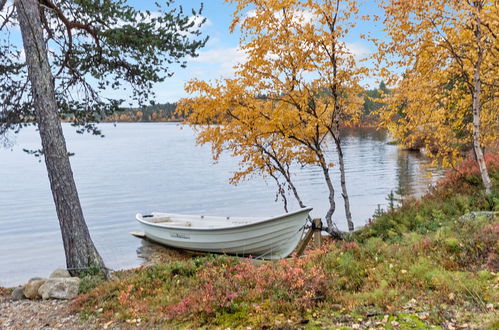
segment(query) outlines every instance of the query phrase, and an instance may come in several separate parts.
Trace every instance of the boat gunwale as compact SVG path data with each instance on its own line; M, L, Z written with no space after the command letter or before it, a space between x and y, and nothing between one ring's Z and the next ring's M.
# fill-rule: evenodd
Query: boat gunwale
M136 213L136 220L145 225L166 229L178 230L193 231L224 231L249 227L260 225L265 223L270 222L301 213L305 212L309 213L313 208L311 207L307 207L289 213L285 213L274 217L266 218L251 223L232 226L212 228L200 227L188 227L172 226L164 225L168 223L167 222L160 224L147 221L143 219L143 215L140 213ZM190 215L174 214L169 215L189 216ZM245 217L236 217L240 219Z

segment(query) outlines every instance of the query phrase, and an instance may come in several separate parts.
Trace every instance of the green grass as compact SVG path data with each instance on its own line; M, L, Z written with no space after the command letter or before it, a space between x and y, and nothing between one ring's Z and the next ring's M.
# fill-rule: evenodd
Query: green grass
M141 324L157 327L290 327L320 328L325 327L347 327L357 324L390 328L433 328L451 322L458 325L493 327L499 323L496 312L499 305L498 275L499 265L499 217L482 217L472 220L459 217L468 212L478 210L497 210L496 202L499 198L497 184L498 174L497 167L492 167L491 175L495 183L492 197L484 196L473 175L446 178L440 185L420 200L407 200L397 209L377 216L373 223L349 236L343 242L331 242L301 258L291 258L275 262L256 263L250 260L219 256L201 257L186 261L178 261L120 273L118 280L101 284L75 300L72 307L86 317L98 318L102 323L110 321L123 322L140 319Z

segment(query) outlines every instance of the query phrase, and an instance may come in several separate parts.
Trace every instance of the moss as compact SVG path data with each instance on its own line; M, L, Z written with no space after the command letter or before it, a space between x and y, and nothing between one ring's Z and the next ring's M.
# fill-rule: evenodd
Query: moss
M396 320L399 324L400 329L425 329L436 328L429 325L428 325L423 321L416 315L412 314L401 313L397 315Z

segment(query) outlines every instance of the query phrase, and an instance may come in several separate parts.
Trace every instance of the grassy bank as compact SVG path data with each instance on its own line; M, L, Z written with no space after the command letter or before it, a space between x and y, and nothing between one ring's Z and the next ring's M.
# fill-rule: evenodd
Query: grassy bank
M72 307L86 318L96 318L103 324L138 324L148 327L262 327L279 328L302 327L391 327L396 328L433 327L499 327L497 312L499 297L499 279L497 273L499 266L499 217L493 216L461 217L472 211L498 211L499 156L489 156L489 166L494 183L494 195L486 197L481 192L479 175L471 163L466 163L442 180L439 185L420 200L406 200L399 209L378 215L370 225L350 236L344 242L328 242L319 250L310 251L305 257L287 259L276 262L264 262L220 256L201 257L137 269L117 274L118 280L104 283L77 298Z

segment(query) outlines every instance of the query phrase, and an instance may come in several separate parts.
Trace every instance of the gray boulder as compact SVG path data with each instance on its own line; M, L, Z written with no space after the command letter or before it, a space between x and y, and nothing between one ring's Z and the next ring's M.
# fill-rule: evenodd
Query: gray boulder
M26 298L24 294L23 288L21 287L16 287L13 291L11 295L11 299L15 301L24 299Z
M46 281L43 285L39 287L38 294L44 299L48 299L52 298L57 299L71 299L77 296L79 288L80 279L75 277L71 277L69 278L51 278Z
M461 220L470 221L478 219L476 218L481 218L492 219L497 216L499 216L499 212L487 211L476 211L474 212L467 213L458 218Z
M70 273L65 269L56 269L50 274L49 278L67 278L71 277Z
M41 297L38 292L39 288L47 281L44 279L32 279L26 283L23 288L23 291L26 298L31 299L37 299Z

